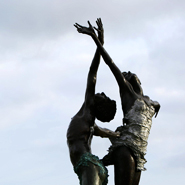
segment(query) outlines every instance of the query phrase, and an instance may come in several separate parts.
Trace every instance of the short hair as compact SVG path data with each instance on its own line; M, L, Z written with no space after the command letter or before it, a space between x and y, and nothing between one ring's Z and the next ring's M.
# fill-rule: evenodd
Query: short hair
M99 94L100 93L96 94L95 95L95 115L98 120L102 122L109 122L114 118L116 111L116 101L112 100L109 98L103 93Z

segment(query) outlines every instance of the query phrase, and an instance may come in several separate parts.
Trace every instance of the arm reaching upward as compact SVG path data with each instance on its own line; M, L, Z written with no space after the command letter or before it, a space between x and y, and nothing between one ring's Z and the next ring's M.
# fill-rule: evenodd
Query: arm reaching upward
M125 92L130 90L128 89L130 89L128 84L118 67L116 66L111 58L104 48L99 40L96 35L94 31L94 30L91 29L91 30L86 27L84 27L76 23L75 26L76 27L78 32L81 33L86 34L90 36L91 36L98 48L106 64L108 65L115 77L119 86L121 92ZM88 24L91 25L89 21L88 20ZM97 28L94 29L98 30Z
M92 100L92 96L94 96L95 92L96 79L98 67L99 67L100 59L100 53L98 49L99 48L97 48L93 59L90 67L89 74L88 72L87 84L85 96L85 102L87 106ZM97 19L96 24L97 22L98 30L97 28L98 34L98 38L97 38L102 45L104 44L104 34L103 25L101 21L101 19ZM86 34L93 32L95 33L93 28L89 21L88 23L90 27L83 29ZM81 32L82 26L78 24L73 25L76 27L78 32Z

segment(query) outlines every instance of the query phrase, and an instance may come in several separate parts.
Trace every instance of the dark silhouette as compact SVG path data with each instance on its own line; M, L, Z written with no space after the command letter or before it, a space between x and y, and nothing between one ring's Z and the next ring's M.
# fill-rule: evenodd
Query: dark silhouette
M87 84L84 103L78 112L72 119L69 126L67 133L67 140L70 154L70 158L73 165L75 173L78 175L81 185L106 185L108 181L107 180L108 175L106 167L102 163L97 156L91 154L91 142L93 135L104 137L118 137L120 136L119 132L115 132L105 129L98 127L95 123L95 118L96 118L103 122L107 122L113 119L116 112L116 103L114 100L110 100L104 93L99 93L95 95L96 76L98 68L100 61L100 54L97 48L88 74ZM97 20L98 30L98 37L102 45L104 43L103 30L103 26L101 20Z
M111 139L112 145L109 149L109 153L102 160L105 165L114 165L115 181L115 185L138 185L140 180L141 171L145 170L144 165L146 161L144 157L146 153L147 141L151 126L152 122L152 118L155 113L155 117L157 116L160 106L158 102L152 101L149 97L144 95L142 90L141 83L137 76L129 71L130 72L121 72L115 64L109 55L106 51L97 37L95 31L88 20L89 27L84 27L76 23L75 26L78 32L91 36L98 48L105 62L109 67L115 77L119 87L121 101L124 119L123 120L123 126L117 128L121 135L120 138ZM97 28L94 29L98 30Z

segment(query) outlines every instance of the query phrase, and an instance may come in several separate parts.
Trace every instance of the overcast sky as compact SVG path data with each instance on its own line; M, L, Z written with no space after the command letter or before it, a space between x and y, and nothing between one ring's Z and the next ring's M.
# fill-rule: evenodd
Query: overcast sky
M179 0L113 0L74 1L54 0L0 0L0 107L0 185L57 185L66 184L70 185L79 184L78 179L69 160L68 148L66 142L66 131L71 119L83 103L87 77L88 72L96 47L92 39L86 35L79 34L73 25L76 22L82 25L87 25L87 19L96 27L95 20L101 16L103 22L105 35L105 48L121 71L131 71L137 74L141 81L144 93L161 104L161 109L157 118L153 118L153 123L149 138L149 143L146 157L147 161L146 167L148 171L142 172L140 185L162 185L166 184L171 185L184 183L185 165L185 137L184 132L185 128L184 121L185 99L185 65L184 61L185 57L185 0ZM117 102L117 112L114 120L107 124L96 121L98 125L114 130L122 124L122 112L117 83L107 65L101 60L97 81L96 92L104 92ZM110 143L108 139L94 137L92 145L93 154L103 157L107 152ZM113 167L109 167L109 185L114 185Z

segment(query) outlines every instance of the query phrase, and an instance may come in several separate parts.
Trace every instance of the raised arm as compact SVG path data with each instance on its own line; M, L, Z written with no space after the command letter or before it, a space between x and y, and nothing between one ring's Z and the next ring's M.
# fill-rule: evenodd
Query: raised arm
M87 81L87 85L85 95L85 102L87 106L92 100L95 93L95 89L96 81L97 71L99 66L100 60L100 53L98 49L99 48L97 48L93 59L89 70ZM98 30L97 28L98 34L98 38L97 38L102 45L104 44L104 34L103 25L100 19L97 19L96 24L97 22ZM86 28L86 29L94 32L94 30L91 24L89 24L89 28ZM76 24L75 27L82 27L78 24Z
M77 29L79 33L87 34L87 35L91 36L98 48L105 62L109 67L114 75L120 88L120 91L124 92L126 89L126 91L129 90L127 82L123 76L121 72L117 66L116 66L111 58L102 45L96 35L94 31L95 30L88 30L87 28L80 25L76 23L75 26ZM88 24L91 25L89 21L88 20ZM94 28L97 30L99 29Z

